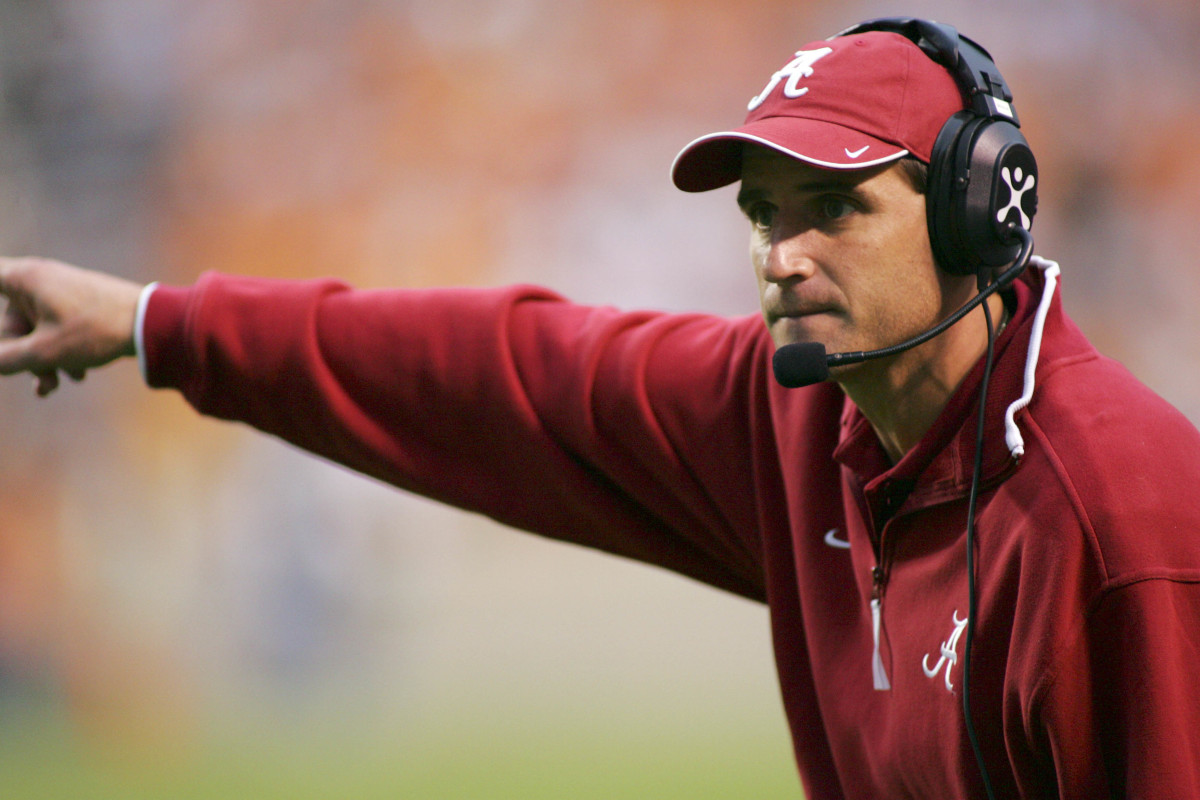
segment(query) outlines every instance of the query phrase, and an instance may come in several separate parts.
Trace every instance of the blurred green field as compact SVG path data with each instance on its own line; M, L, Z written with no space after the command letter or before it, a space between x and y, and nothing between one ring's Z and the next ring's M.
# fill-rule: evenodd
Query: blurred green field
M711 712L668 719L642 719L636 710L588 711L585 718L544 708L494 707L435 719L368 719L371 714L310 716L213 720L205 733L182 734L176 729L111 732L99 737L45 707L8 710L0 724L0 797L16 799L85 798L108 800L272 798L477 798L490 800L552 798L765 798L801 798L786 743L774 731L757 733L745 725L714 718Z

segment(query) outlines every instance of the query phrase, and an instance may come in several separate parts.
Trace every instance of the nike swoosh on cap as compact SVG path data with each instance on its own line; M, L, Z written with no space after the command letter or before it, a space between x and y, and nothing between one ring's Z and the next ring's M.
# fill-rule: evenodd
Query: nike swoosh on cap
M849 158L856 159L863 155L870 147L870 145L865 145L861 149L852 152L849 148L844 148L846 154Z

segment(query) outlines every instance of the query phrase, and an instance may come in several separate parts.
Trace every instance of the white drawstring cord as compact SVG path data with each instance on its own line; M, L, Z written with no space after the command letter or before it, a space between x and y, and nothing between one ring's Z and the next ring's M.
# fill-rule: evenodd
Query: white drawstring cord
M1042 270L1045 282L1041 299L1035 316L1025 365L1023 394L1007 408L1005 419L1005 435L1006 443L1013 457L1019 459L1024 455L1024 440L1014 418L1017 412L1029 405L1033 396L1035 385L1035 373L1039 357L1045 321L1047 316L1060 271L1058 263L1035 255L1030 258L1030 264Z

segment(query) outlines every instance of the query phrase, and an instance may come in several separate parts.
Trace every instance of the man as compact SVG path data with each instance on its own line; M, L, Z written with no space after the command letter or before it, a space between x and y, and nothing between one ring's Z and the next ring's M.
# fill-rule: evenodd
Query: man
M873 31L805 45L754 99L745 127L696 140L673 167L677 185L693 192L738 180L762 302L762 320L581 307L539 288L357 292L335 281L275 282L206 274L192 287L141 287L57 263L22 259L0 261L0 289L10 298L0 372L35 374L41 395L94 367L136 352L150 386L177 388L202 413L243 421L396 486L490 515L508 524L650 562L769 604L778 673L807 797L1184 797L1200 792L1200 681L1193 676L1200 617L1200 436L1188 421L1090 346L1060 308L1053 263L1042 261L939 336L897 354L833 367L829 381L787 390L770 375L775 347L818 342L836 353L888 347L929 329L979 293L975 272L959 273L930 235L923 184L941 132L969 102L953 75L904 35ZM1005 176L1014 198L1033 183L1011 168Z

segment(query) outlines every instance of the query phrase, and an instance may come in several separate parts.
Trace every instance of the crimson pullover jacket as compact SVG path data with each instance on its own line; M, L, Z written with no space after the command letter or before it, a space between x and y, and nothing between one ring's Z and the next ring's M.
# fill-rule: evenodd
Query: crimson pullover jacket
M769 604L778 674L807 798L980 798L983 786L965 732L960 694L967 599L964 536L974 443L975 406L982 365L969 376L924 439L896 465L890 465L869 424L834 383L786 391L770 378L771 344L760 318L625 312L574 305L543 289L356 291L334 281L278 282L207 274L193 288L159 287L149 298L141 333L148 383L178 389L200 412L251 424L327 458L411 491L489 515L509 525L646 561ZM972 711L991 779L1001 798L1200 797L1200 435L1184 417L1091 347L1046 288L1051 263L1039 261L1015 286L1015 314L1001 337L989 394L977 547L979 615L972 651Z

